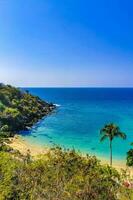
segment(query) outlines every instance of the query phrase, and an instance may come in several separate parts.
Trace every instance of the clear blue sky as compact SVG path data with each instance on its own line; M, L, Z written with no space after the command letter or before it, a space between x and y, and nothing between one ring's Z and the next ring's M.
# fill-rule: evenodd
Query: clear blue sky
M115 0L47 0L1 0L0 3L0 82L9 83L18 86L63 86L68 87L72 86L109 87L133 87L133 0Z

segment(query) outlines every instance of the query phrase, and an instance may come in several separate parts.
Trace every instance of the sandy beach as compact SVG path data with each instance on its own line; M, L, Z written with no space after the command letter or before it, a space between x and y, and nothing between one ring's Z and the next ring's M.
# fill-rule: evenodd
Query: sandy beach
M17 135L9 140L12 142L8 145L14 149L19 150L21 154L26 155L27 151L29 150L32 156L35 157L39 155L40 154L44 154L48 152L49 150L49 148L47 147L42 147L35 145L33 145L24 140L21 136ZM129 168L127 168L126 164L122 161L118 161L114 160L113 163L113 167L117 169L119 171L121 171L121 169L126 169L130 171L132 175L133 173L133 169ZM98 158L100 159L102 164L109 164L109 161L103 158Z
M32 156L36 156L40 154L44 154L48 152L49 149L46 147L40 147L36 145L33 145L25 141L21 136L16 135L12 138L10 138L10 142L12 142L8 145L14 149L19 150L21 154L26 155L27 151L31 151L30 152Z

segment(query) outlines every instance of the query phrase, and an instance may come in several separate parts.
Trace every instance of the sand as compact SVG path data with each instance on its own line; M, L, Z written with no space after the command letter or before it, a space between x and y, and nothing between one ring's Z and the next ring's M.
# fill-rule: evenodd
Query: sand
M49 149L46 147L42 147L35 145L33 145L24 140L21 136L16 135L12 138L10 138L10 142L12 143L8 144L9 146L16 150L19 150L21 154L26 155L28 150L29 152L30 150L30 152L32 156L36 156L40 154L44 154L48 152Z
M21 136L17 135L12 138L10 138L11 143L8 145L14 149L19 150L21 154L26 155L28 150L29 150L32 156L35 157L39 155L40 154L46 154L49 150L49 148L47 147L41 147L33 144L33 145L24 140ZM121 169L128 169L126 170L130 171L131 175L133 175L133 168L128 168L124 162L119 160L120 161L114 160L113 163L113 167L117 169L119 171L121 171ZM100 159L102 164L109 164L109 161L103 158L97 158Z

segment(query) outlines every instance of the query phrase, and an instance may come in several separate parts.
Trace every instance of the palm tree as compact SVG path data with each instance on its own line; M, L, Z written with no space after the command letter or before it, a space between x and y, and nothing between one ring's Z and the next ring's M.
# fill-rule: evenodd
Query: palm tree
M116 125L112 123L108 124L103 127L100 132L101 136L100 140L101 142L108 138L109 139L110 147L110 164L112 167L112 142L115 137L119 137L123 139L126 139L126 134L120 131L120 128Z

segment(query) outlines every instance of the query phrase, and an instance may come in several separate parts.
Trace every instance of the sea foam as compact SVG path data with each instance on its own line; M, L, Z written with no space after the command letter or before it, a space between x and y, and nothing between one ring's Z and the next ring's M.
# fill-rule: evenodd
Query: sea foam
M53 104L57 107L60 107L62 105L57 104Z

